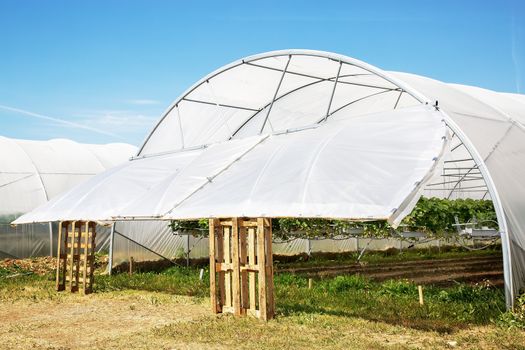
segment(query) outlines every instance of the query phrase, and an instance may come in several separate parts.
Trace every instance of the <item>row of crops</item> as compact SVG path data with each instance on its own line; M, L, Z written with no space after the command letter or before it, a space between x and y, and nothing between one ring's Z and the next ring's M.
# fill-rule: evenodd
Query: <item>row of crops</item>
M405 218L400 226L402 230L423 232L430 237L443 237L457 232L456 221L463 223L476 221L491 228L497 228L496 216L492 201L488 200L460 199L453 200L421 197L413 211ZM388 223L383 221L356 222L345 220L334 220L315 218L279 218L272 221L273 231L276 238L288 239L292 236L312 237L326 237L349 234L359 229L365 237L386 237L392 235L392 229ZM208 219L203 219L196 221L173 221L169 224L174 232L189 231L195 234L207 235Z

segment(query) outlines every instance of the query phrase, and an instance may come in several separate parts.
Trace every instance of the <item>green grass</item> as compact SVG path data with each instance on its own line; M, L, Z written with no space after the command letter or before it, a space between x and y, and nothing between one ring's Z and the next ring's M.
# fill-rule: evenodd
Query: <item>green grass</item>
M504 294L501 289L482 285L472 286L462 284L446 288L429 286L424 288L425 305L419 306L417 286L409 282L394 280L375 282L358 275L339 276L314 280L312 289L308 288L308 278L284 272L275 276L276 319L266 323L248 317L236 318L225 315L217 317L209 313L189 321L175 322L144 329L143 332L121 337L110 345L117 348L146 343L141 348L243 348L247 349L304 348L335 349L362 348L449 348L447 341L457 341L461 348L520 348L520 344L525 344L525 326L522 316L505 312ZM199 280L199 268L172 267L160 273L139 273L95 276L95 291L97 300L120 300L122 293L142 293L128 308L142 307L142 302L152 303L179 295L188 296L202 308L208 310L209 275L206 269L203 281ZM17 301L28 304L43 302L50 307L60 307L60 304L81 300L82 296L74 296L69 293L54 292L54 275L45 276L23 275L8 279L0 278L0 301L15 305Z
M275 275L275 293L277 317L286 317L302 314L332 315L347 317L357 317L373 321L379 321L421 329L426 329L441 332L449 332L453 329L471 324L486 324L495 322L505 310L503 290L491 287L460 285L449 288L424 287L425 306L418 305L417 286L407 281L390 280L382 283L374 282L356 275L342 276L315 280L312 289L308 288L307 278L291 274L284 273ZM139 290L206 298L209 294L208 280L210 276L206 270L203 281L199 281L199 269L173 267L161 273L118 274L113 276L96 275L94 292L99 293L108 293L125 290ZM13 298L54 299L58 294L53 291L54 277L50 276L22 276L10 279L0 279L0 299Z

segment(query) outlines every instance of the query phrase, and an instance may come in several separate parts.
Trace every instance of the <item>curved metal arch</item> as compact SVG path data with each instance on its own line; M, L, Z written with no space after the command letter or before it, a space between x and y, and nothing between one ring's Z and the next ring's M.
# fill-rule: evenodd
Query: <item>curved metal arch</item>
M184 98L202 84L220 74L248 62L252 62L266 58L293 55L311 56L325 58L352 65L367 71L380 77L391 83L410 95L422 104L432 104L430 99L400 79L369 64L347 56L323 51L307 50L282 50L278 51L273 51L247 57L224 66L209 74L197 82L188 89L173 102L164 113L159 121L148 135L137 153L139 157L150 138L174 107L178 105ZM467 136L447 113L441 109L438 109L443 116L444 123L455 133L465 146L471 155L479 169L486 183L493 202L497 218L502 241L505 288L506 303L508 308L512 308L515 298L512 277L512 270L510 244L510 239L503 207L498 192L487 167L483 159L477 151L474 145Z
M136 155L138 158L151 137L169 114L184 98L204 83L215 77L227 71L244 64L272 57L289 56L307 56L325 58L338 62L345 63L362 69L370 73L380 77L403 90L413 97L421 103L425 103L427 99L417 91L411 88L401 80L396 78L373 66L359 60L350 57L329 52L312 50L279 50L246 57L246 58L235 61L222 67L207 75L195 83L177 98L165 111L160 119L148 135Z

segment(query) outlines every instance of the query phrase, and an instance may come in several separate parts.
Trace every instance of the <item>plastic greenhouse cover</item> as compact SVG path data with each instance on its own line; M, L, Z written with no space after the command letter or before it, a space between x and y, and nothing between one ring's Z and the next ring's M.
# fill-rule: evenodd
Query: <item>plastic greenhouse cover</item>
M440 114L430 107L424 105L393 111L345 118L341 115L336 120L299 131L279 134L255 136L216 143L205 148L137 159L90 180L61 197L18 219L15 223L44 221L71 220L159 219L243 216L281 217L286 216L366 219L394 219L396 211L407 209L406 199L421 189L421 183L435 167L444 149L447 131Z

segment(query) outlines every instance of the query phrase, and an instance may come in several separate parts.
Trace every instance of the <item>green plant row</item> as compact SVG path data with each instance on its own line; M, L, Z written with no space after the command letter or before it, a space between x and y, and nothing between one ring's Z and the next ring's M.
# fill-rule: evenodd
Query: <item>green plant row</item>
M492 202L488 200L460 199L452 200L421 197L414 209L401 223L404 230L425 232L428 236L441 237L456 232L455 221L456 216L460 223L471 222L475 219L486 227L497 228L496 216ZM271 221L275 238L286 239L299 236L312 238L317 237L328 237L348 234L354 229L362 229L365 237L386 237L392 235L392 229L386 221L376 221L358 222L346 220L338 220L315 218L279 218ZM175 220L170 222L170 226L173 232L190 232L195 235L207 235L208 225L208 219L202 219L193 221L185 221Z

